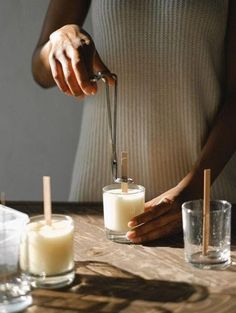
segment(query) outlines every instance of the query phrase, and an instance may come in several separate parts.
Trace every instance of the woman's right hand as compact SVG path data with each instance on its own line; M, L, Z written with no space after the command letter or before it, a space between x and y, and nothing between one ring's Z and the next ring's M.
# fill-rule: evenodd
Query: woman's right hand
M106 66L105 66L96 50L94 43L90 35L87 33L77 25L72 24L70 25L65 25L51 34L49 38L50 51L49 56L49 62L53 78L60 90L68 95L78 96L82 98L87 95L94 95L97 90L97 86L96 82L92 82L91 79L97 72L108 72L108 83L111 85L115 82Z

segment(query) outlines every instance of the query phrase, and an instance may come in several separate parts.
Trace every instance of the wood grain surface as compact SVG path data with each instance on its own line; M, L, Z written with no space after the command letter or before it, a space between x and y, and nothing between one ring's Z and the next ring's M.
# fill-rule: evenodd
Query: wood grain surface
M60 313L89 312L93 313L102 312L107 313L114 312L131 313L152 312L168 313L172 312L185 313L232 313L236 311L236 232L232 226L232 263L226 270L201 270L192 267L184 261L182 234L165 240L161 240L145 245L121 244L106 240L103 224L102 204L53 203L53 209L55 213L69 214L73 217L76 227L74 244L76 276L73 284L69 287L58 290L33 289L33 304L24 312L29 313ZM6 204L32 215L43 213L42 203L36 202L10 202Z

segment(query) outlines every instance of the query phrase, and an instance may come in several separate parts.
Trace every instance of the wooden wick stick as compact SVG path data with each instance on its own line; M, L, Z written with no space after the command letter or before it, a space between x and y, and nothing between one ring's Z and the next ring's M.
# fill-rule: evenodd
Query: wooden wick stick
M5 192L1 192L0 199L0 203L5 206L6 203Z
M128 192L128 182L127 184L128 178L128 153L124 151L122 151L121 156L121 179L122 177L121 188L122 192Z
M44 208L44 215L45 221L47 225L51 225L51 216L52 212L51 205L51 180L49 176L43 176L43 190Z
M211 177L211 173L210 169L205 169L204 172L204 190L203 209L203 252L202 252L204 256L206 256L208 252L209 239L210 221L210 217L209 213L210 207L210 187Z
M8 242L6 239L6 235L7 236L5 232L7 232L6 227L4 221L5 223L5 215L3 212L3 239L3 250L2 254L3 253L8 250L7 249L6 244L7 246ZM8 277L7 271L2 270L0 274L0 279L6 287L7 285L7 281ZM0 201L1 205L5 206L6 203L5 192L1 192L0 197ZM5 267L3 264L3 268ZM5 260L6 262L6 259Z

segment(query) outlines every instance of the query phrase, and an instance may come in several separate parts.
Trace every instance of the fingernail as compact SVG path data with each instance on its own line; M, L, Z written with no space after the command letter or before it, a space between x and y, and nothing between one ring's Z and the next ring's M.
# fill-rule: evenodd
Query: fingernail
M68 91L63 92L68 96L72 96L72 93Z
M137 223L134 221L129 221L128 223L128 227L132 227L130 228L137 226Z
M135 231L129 231L126 233L126 237L129 239L133 239L135 236Z
M83 95L75 96L78 100L83 100L85 97L84 93Z

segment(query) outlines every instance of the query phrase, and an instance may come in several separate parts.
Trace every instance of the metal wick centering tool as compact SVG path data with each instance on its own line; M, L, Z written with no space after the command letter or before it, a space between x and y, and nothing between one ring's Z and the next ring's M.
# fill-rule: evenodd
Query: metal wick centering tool
M105 84L106 88L106 102L108 117L108 123L110 139L111 147L111 165L113 180L114 182L118 182L120 183L125 181L130 183L134 181L130 178L125 177L119 178L117 177L118 167L116 148L116 139L117 117L117 75L113 73L107 72L99 72L93 76L90 80L93 82L97 82L101 79ZM109 76L113 78L115 81L113 97L113 117L112 114L112 107L111 103L110 90L108 82L108 78Z
M116 143L116 127L117 105L117 75L113 73L105 72L98 72L97 74L93 76L91 80L92 82L96 82L100 80L100 79L105 83L106 89L106 101L108 117L108 122L110 139L111 147L111 167L112 171L113 181L116 181L117 177L117 169L118 165L117 164ZM110 93L108 81L108 76L111 76L115 81L114 91L113 102L113 119L112 116L112 110L111 106Z

